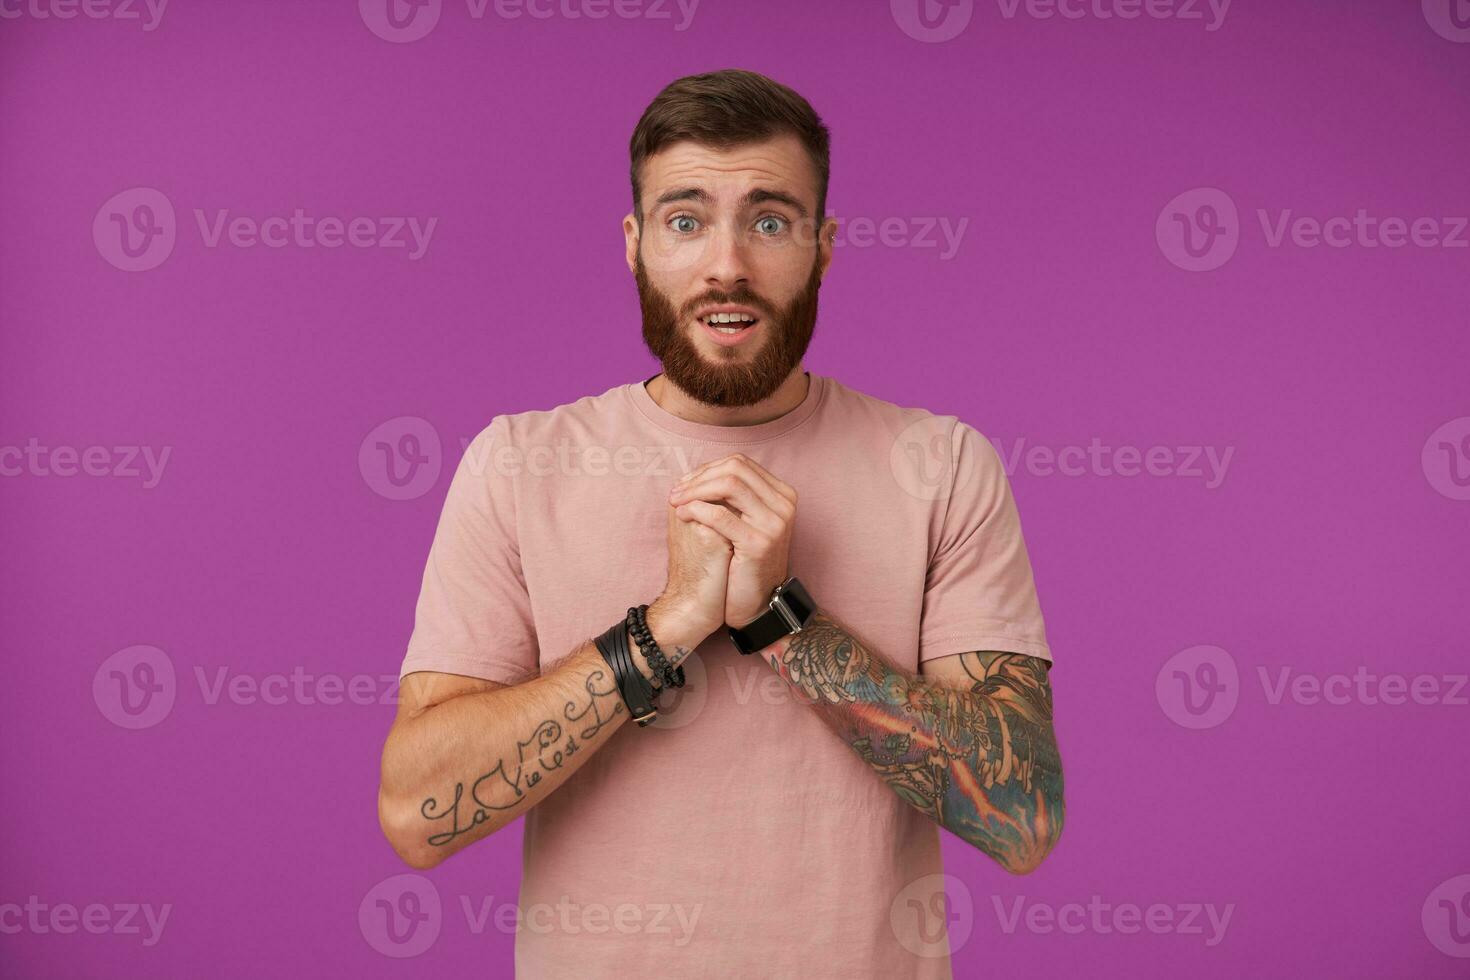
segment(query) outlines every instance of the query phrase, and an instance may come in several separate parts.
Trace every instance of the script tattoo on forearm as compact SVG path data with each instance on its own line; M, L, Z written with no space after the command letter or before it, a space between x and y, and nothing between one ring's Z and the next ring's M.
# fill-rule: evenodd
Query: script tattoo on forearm
M420 813L427 820L449 828L427 838L429 846L442 846L484 823L494 812L512 810L524 801L526 792L540 783L545 774L561 768L610 722L627 713L611 671L599 668L588 675L585 685L588 699L568 701L562 709L562 720L547 718L536 725L525 740L518 740L510 757L500 759L467 788L464 782L455 783L452 798L441 809L438 799L432 796L423 802ZM669 656L682 660L691 652L683 647L674 647ZM462 813L462 805L470 810L467 816Z
M1052 697L1044 660L1016 654L978 651L961 655L972 684L965 691L897 670L872 653L820 609L805 628L773 646L766 659L783 678L804 692L826 724L854 749L901 798L1012 870L1034 867L1059 837L1064 815L1060 760L1052 730Z

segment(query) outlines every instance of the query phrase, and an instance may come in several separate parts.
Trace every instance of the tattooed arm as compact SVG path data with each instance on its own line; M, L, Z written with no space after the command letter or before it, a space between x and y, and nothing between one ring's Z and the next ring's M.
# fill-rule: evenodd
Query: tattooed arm
M404 678L398 712L383 749L378 811L382 830L398 855L413 868L429 869L461 849L511 823L562 784L629 718L607 665L593 642L587 640L546 674L513 686L451 674L415 671ZM650 629L671 663L681 662L706 634L656 601L647 612ZM653 675L635 640L629 639L634 661L650 681Z
M1064 822L1062 769L1052 727L1052 700L1044 659L1004 652L969 652L924 663L928 676L912 675L889 664L861 644L836 620L819 609L805 629L762 650L760 654L786 681L801 691L828 727L853 748L900 797L1017 875L1033 871L1057 842Z
M1051 698L1044 661L1014 654L966 653L956 667L945 664L956 656L931 661L929 678L902 672L868 650L831 616L819 609L803 630L763 649L760 654L787 682L803 690L826 725L855 750L902 798L1018 875L1035 869L1059 839L1064 816L1061 767L1051 724ZM762 613L775 586L789 577L789 548L798 503L796 489L741 452L703 464L670 490L677 518L708 526L731 542L732 550L724 621L745 626Z

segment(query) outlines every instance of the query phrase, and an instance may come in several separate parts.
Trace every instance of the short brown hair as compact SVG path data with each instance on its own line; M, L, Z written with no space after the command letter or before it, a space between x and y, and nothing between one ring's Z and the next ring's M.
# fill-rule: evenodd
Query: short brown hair
M796 136L807 150L817 173L817 211L815 218L819 225L824 218L830 169L830 133L807 100L788 87L757 73L736 68L682 77L667 85L645 109L630 139L630 170L635 220L642 225L640 170L646 159L670 145L686 140L723 150L789 133Z

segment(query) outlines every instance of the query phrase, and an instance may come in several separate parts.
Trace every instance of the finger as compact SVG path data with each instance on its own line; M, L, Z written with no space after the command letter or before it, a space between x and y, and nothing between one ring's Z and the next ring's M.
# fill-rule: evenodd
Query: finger
M707 473L713 467L730 459L732 457L728 455L701 464L683 475L678 482L680 484L686 484L699 477Z
M762 481L746 474L733 473L704 478L687 487L677 489L670 497L670 502L676 505L693 499L727 503L734 506L740 516L771 535L779 535L784 531L788 520L785 510L789 505L769 487L764 487L763 495L755 485Z
M771 509L788 520L795 515L794 494L790 500L772 480L769 473L748 457L739 454L732 461L730 471L746 481L762 498Z
M682 518L700 523L723 536L739 549L746 551L753 549L763 538L758 530L744 522L732 512L715 504L701 500L694 500L680 505L677 509Z
M694 480L714 473L727 471L730 467L744 456L739 453L733 453L705 462L680 478L679 483L686 484Z
M791 502L795 503L797 496L795 488L778 478L754 459L737 453L737 457L763 478L779 493Z
M671 521L675 521L683 523L698 523L695 519L686 513L682 513L678 508L682 505L670 502L669 507L669 512L671 516ZM733 515L738 519L740 515L734 508L723 502L712 502L716 506L724 510Z
M758 494L767 507L787 521L794 517L795 507L794 490L789 497L773 484L751 460L741 454L736 454L712 464L701 474L676 487L680 490L686 490L703 480L728 474L738 477L748 484L753 492Z

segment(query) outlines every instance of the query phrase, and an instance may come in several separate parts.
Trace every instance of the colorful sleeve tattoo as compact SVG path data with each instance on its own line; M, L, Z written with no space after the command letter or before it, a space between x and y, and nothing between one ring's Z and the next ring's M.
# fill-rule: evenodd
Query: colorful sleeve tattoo
M1052 727L1052 700L1046 660L1013 653L979 651L962 654L966 688L903 672L870 651L820 609L803 630L766 648L761 654L788 683L801 690L828 727L853 748L900 797L1017 875L1032 871L1058 841L1064 818L1062 770Z

